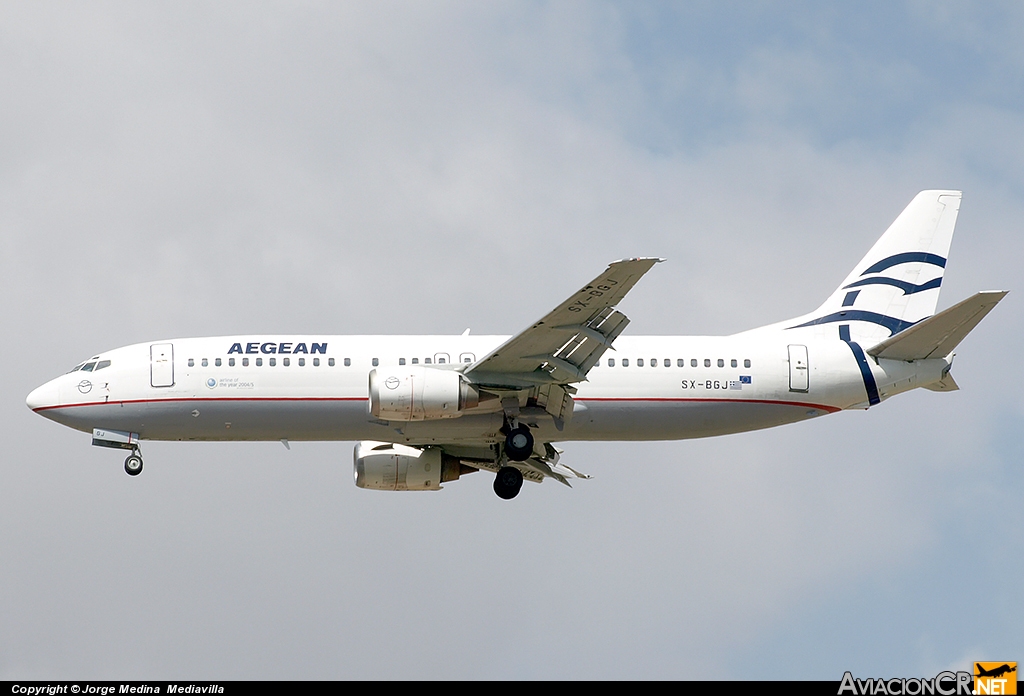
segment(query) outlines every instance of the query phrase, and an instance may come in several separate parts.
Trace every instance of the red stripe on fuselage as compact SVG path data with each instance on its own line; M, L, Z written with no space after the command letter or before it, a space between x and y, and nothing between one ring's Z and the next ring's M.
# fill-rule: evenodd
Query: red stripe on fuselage
M85 402L74 404L65 404L40 407L33 410L37 412L47 410L92 406L108 406L130 404L186 402L236 402L249 401L292 402L310 402L333 401L341 402L352 401L367 401L367 397L177 397L173 398L125 400L116 400L100 402Z
M718 403L742 403L780 405L799 407L812 408L826 411L830 413L838 412L843 409L837 407L812 403L777 400L748 399L709 398L689 397L586 397L573 400L581 402L614 402L618 401L635 402L695 402Z
M98 402L88 402L39 407L34 412L47 410L93 406L109 406L131 404L190 402L366 402L368 397L183 397L173 398L126 400ZM739 403L780 405L797 407L812 408L832 413L842 411L837 407L811 403L776 400L711 398L669 397L585 397L574 400L584 403L589 402L654 402Z

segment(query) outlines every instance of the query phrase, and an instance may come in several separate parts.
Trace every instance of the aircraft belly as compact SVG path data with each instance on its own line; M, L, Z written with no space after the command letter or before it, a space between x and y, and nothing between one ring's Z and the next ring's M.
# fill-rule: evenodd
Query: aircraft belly
M626 401L595 401L585 403L586 408L575 414L563 433L551 438L555 440L595 440L618 441L645 440L673 440L706 437L766 428L799 421L828 413L827 410L803 404L772 403L743 401L717 401L683 400L661 401L630 400Z
M395 439L395 431L388 423L374 419L367 411L365 399L337 400L254 400L235 401L202 399L176 399L164 401L138 402L115 402L61 409L49 416L73 428L89 432L94 428L136 432L145 440L324 440Z
M503 413L498 412L468 415L452 419L415 421L411 422L392 422L393 431L399 437L391 436L394 441L410 444L423 444L461 442L486 443L497 442L505 437L500 431L504 423Z
M96 428L136 432L145 440L333 440L337 441L376 440L415 444L454 442L494 442L501 439L501 413L470 415L452 419L409 422L381 421L368 414L365 399L337 400L256 400L232 401L201 399L180 399L148 402L117 402L61 408L47 416L86 433ZM572 419L560 432L549 418L535 419L535 436L544 441L596 440L600 441L671 440L713 436L771 427L827 413L814 405L736 401L638 400L590 400L578 402Z

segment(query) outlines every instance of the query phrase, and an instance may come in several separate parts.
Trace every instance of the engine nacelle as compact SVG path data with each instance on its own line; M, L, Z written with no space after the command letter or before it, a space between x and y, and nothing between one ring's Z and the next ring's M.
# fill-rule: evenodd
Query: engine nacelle
M354 452L354 476L356 485L361 488L376 490L441 490L441 483L458 479L461 474L476 470L462 465L458 459L444 454L439 448L431 447L421 449L397 444L368 441L357 443Z
M398 421L414 421L461 417L464 410L478 406L480 398L479 391L469 383L457 371L418 366L401 366L392 368L378 368L369 373L369 410L376 418Z

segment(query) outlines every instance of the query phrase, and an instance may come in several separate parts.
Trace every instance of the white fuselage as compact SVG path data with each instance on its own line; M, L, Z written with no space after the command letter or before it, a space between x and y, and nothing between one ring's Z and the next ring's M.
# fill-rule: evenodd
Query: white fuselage
M79 368L47 383L30 394L27 405L42 415L83 432L105 429L137 433L142 440L370 440L410 444L451 443L482 444L500 441L504 413L498 400L485 401L456 418L407 422L379 420L368 410L368 374L376 367L417 364L450 370L472 363L502 343L507 336L248 336L178 339L133 345L108 351L87 362L111 361L104 368L87 372ZM560 431L552 419L531 411L525 402L522 419L534 426L538 440L667 440L703 437L766 428L869 404L866 367L881 399L938 380L948 364L944 359L907 362L858 358L849 344L815 328L789 331L770 327L727 337L621 336L579 387L572 416Z

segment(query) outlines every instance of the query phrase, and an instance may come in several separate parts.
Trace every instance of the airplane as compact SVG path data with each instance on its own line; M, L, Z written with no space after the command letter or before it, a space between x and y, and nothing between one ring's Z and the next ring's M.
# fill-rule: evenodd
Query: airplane
M981 667L979 663L975 663L977 672L976 677L990 677L997 678L1009 673L1016 671L1016 663L1012 667L1008 664L1005 663L998 667L988 670Z
M141 440L209 441L354 441L354 481L360 488L382 490L437 490L466 474L485 469L495 473L493 489L501 499L515 498L525 481L589 479L563 462L558 444L574 441L680 440L763 429L852 409L867 409L892 396L919 387L941 392L959 389L950 372L956 346L1008 292L987 290L934 314L962 194L949 189L920 192L833 293L812 313L728 336L625 336L628 318L616 308L630 290L661 259L646 257L617 261L550 312L514 336L459 335L413 336L253 335L158 340L101 352L29 393L26 405L37 414L92 435L92 445L130 450L123 467L132 477L142 472Z

